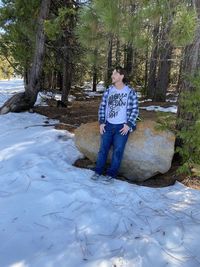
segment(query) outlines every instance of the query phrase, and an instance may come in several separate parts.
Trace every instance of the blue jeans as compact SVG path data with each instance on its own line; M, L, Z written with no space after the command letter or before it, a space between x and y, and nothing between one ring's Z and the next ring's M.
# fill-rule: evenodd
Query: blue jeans
M128 135L123 135L119 132L123 127L124 124L113 124L106 122L105 130L104 134L101 135L101 142L96 164L95 172L101 175L103 173L107 159L108 153L112 145L113 147L113 152L112 157L111 164L107 171L107 175L114 177L116 177L121 163L122 158L126 143L127 142L129 133L126 134Z

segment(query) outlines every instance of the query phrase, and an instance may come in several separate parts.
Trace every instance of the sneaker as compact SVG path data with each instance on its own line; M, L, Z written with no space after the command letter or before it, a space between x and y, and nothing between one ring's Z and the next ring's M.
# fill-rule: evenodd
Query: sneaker
M91 179L96 181L99 180L100 176L98 173L94 173L91 177Z
M101 176L101 179L102 183L108 184L114 182L114 178L111 176L107 175L105 176Z

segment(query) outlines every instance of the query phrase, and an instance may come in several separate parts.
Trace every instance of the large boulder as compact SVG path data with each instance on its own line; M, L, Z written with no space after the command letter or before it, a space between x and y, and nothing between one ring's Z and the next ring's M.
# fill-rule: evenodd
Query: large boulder
M146 120L137 124L137 129L129 135L129 138L125 149L123 158L119 172L121 174L130 180L135 181L143 181L157 174L167 172L170 168L172 159L174 154L174 150L175 136L171 131L165 131L157 130L157 125L155 121ZM97 122L82 124L75 132L75 141L76 145L81 152L92 161L95 162L98 154L100 142L99 126ZM111 152L108 157L108 162L110 162L111 156Z

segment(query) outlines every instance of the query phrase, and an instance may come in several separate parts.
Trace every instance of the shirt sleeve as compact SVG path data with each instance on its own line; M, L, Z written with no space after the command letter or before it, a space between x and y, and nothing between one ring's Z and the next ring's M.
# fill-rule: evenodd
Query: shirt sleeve
M102 100L99 107L98 114L98 118L99 124L101 124L105 123L106 119L106 110L107 100L109 89L107 89L104 93L102 99Z
M133 91L130 96L130 115L128 119L128 122L127 123L130 128L133 128L136 124L136 120L139 114L138 100L137 95L134 91Z

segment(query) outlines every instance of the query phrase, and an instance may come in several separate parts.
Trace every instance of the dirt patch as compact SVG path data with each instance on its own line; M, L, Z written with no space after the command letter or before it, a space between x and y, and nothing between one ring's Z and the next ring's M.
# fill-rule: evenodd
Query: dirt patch
M58 129L64 129L72 132L83 123L98 121L98 109L100 102L100 98L98 98L93 100L87 101L74 101L68 108L58 107L60 108L56 107L56 103L51 103L51 106L36 106L33 110L38 113L46 116L51 119L55 119L59 120L60 123L55 127ZM157 120L157 113L153 111L140 110L140 116L142 119L146 119Z
M96 97L92 99L75 101L66 108L56 106L56 101L52 101L48 106L40 106L34 107L33 111L46 116L51 119L56 119L60 122L54 126L57 129L67 130L72 132L83 123L92 122L97 121L98 108L100 103L101 97ZM165 174L160 174L153 177L143 182L137 183L139 185L151 187L163 187L171 185L178 181L189 187L200 190L200 177L193 177L185 175L177 175L177 170L179 163L175 158L172 163L171 169ZM140 118L145 119L157 120L158 114L154 111L140 110ZM90 168L94 167L93 163L89 159L85 158L76 161L74 165L81 168ZM145 102L145 105L142 104L142 106L152 105L157 105L167 107L172 104L160 102L162 103ZM122 176L118 178L121 180L127 180Z

